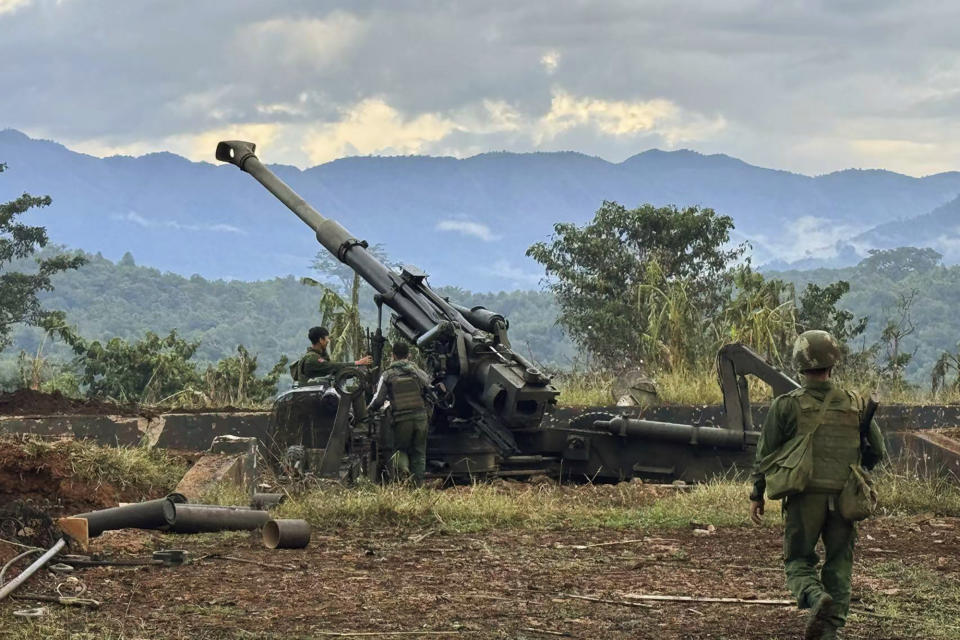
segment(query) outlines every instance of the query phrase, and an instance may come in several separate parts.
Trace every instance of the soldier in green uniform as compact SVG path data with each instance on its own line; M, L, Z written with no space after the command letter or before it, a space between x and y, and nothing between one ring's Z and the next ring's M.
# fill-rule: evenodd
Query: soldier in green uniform
M308 338L311 344L306 353L296 364L291 367L291 374L296 383L303 384L312 379L333 376L345 367L356 365L368 365L372 363L372 358L368 355L352 363L344 363L332 362L327 352L327 345L329 341L329 331L324 327L312 327L308 332Z
M427 374L409 360L409 347L406 342L396 341L392 347L393 361L381 376L375 394L368 407L368 411L378 410L389 400L391 419L383 421L381 442L385 450L393 452L387 464L394 481L409 476L418 487L423 484L425 472L428 420L425 396L431 392L431 382Z
M758 444L753 478L754 487L750 496L752 521L760 525L764 509L765 479L759 463L794 437L799 430L806 434L812 430L813 473L804 491L784 499L784 556L787 585L801 608L810 608L805 634L807 640L838 638L838 629L844 624L849 608L853 553L856 537L856 525L842 517L837 508L837 499L851 471L850 465L860 463L871 467L885 457L883 438L875 421L870 424L867 448L862 450L859 425L865 403L858 395L833 384L830 380L833 368L841 357L841 349L835 338L826 331L806 331L797 338L793 352L794 362L804 377L803 387L775 399L766 418ZM822 537L826 560L818 576L816 569L819 559L815 546Z

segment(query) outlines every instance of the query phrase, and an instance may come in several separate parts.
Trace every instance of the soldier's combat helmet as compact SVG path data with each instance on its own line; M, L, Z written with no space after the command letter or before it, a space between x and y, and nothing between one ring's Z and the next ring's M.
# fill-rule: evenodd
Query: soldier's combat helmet
M793 360L797 369L802 372L810 370L830 368L836 365L842 357L841 347L837 341L829 332L820 330L810 330L799 335L794 343L793 354Z

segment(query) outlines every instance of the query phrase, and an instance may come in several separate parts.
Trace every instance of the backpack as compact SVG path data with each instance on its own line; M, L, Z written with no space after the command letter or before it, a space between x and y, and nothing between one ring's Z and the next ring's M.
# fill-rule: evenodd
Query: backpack
M779 448L761 460L758 471L764 474L766 481L766 491L768 498L774 500L801 493L806 489L813 472L813 436L823 422L828 407L833 397L842 393L837 389L831 389L822 402L817 419L813 426L802 433L798 425L798 433Z

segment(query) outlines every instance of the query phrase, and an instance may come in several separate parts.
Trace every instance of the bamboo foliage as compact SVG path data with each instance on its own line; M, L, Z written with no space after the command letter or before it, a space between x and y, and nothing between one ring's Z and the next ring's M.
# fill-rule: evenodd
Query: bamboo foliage
M328 351L333 360L354 360L363 350L364 330L361 324L359 305L360 277L354 274L349 303L333 289L311 278L301 278L304 284L318 287L323 290L319 305L322 325L328 329L330 336Z

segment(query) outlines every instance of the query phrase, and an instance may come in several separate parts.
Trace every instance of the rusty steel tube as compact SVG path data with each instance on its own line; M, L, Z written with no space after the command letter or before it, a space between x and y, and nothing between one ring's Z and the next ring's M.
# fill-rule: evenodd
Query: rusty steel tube
M267 522L262 528L262 539L265 546L271 549L297 549L304 548L309 544L311 535L311 527L305 520L295 519L275 519Z
M173 504L174 515L169 530L174 533L197 533L236 530L255 530L264 525L271 518L267 512L246 507L203 505Z

